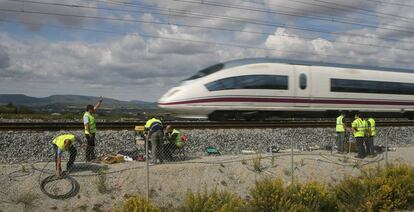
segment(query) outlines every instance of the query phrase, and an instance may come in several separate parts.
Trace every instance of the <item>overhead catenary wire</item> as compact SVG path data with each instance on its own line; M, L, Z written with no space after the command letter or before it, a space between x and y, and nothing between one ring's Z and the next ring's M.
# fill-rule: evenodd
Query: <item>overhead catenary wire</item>
M397 17L399 18L413 21L414 19L414 18L406 17L395 14L391 14L378 11L374 11L362 8L351 6L341 4L333 2L331 2L323 0L312 0L315 1L320 2L328 4L336 5L341 7L350 9L363 11L375 13L390 17Z
M406 20L395 16L391 16L379 14L378 15L376 11L370 10L361 11L357 10L353 10L352 12L358 14L374 17L379 17L391 20L397 20L403 22L410 23L414 23L413 20ZM333 10L344 10L343 6L342 8L341 8L333 6L329 6L329 4L322 4L315 2L299 0L290 0L290 2L294 2L306 5L311 5L316 7L327 8ZM252 3L254 4L263 5L263 2L260 2L252 0L239 0L239 1ZM269 3L267 4L272 5L279 7L282 5ZM388 25L391 26L399 26L397 25ZM282 7L287 7L285 6L284 6ZM310 11L308 12L313 12L311 11ZM337 17L337 15L334 16Z
M39 12L37 13L48 15L52 15L67 16L83 18L97 19L101 19L115 21L135 22L140 23L147 24L170 25L175 25L183 27L196 28L216 30L225 31L235 32L256 34L263 35L270 35L280 37L284 37L299 38L305 40L314 40L315 38L306 37L293 35L283 35L277 34L270 32L263 32L246 30L232 29L220 27L215 27L205 26L186 24L166 22L154 21L148 21L132 19L115 18L111 17L93 16L85 16L66 14L49 13L43 12ZM327 38L325 38L333 43L337 43L353 45L358 45L383 48L388 48L396 50L409 51L413 51L414 49L408 49L390 46L384 45L371 44L354 42L336 41ZM59 6L74 7L76 8L81 7L90 9L113 10L117 10L131 12L143 12L141 11L135 11L118 9L114 9L94 7L77 5L57 3L48 3L32 1L23 1L25 2L56 5ZM5 9L0 9L0 11L7 11L12 12L13 10ZM33 13L33 11L21 11L19 12ZM20 0L11 0L14 1L22 1ZM165 13L160 15L166 15ZM17 12L17 10L13 11Z
M393 5L397 6L410 7L414 7L414 5L405 4L401 3L392 2L388 2L377 0L365 0L368 1L382 4Z
M76 29L81 30L98 32L115 34L119 34L133 36L140 36L150 38L155 38L174 41L196 43L205 45L224 46L234 47L238 48L247 49L253 49L267 51L273 51L286 53L293 54L309 54L342 59L346 58L351 59L355 59L357 58L343 55L324 54L311 52L296 51L290 50L282 50L271 48L243 45L239 44L211 41L196 40L179 38L168 37L164 36L154 35L139 33L131 33L133 34L125 33L121 33L114 31L103 30L95 29L83 28L75 27L71 27L71 29ZM40 24L27 22L17 21L8 21L11 22L15 22L35 25L39 25L57 28L67 28L63 26L50 25L52 26L44 24ZM380 59L376 58L375 61L392 62L398 62L402 64L413 65L412 63L406 61L394 60ZM3 21L3 22L8 20L1 20L0 18L0 22Z
M307 18L314 20L318 20L328 22L333 22L352 25L357 26L359 26L371 28L377 28L379 29L395 31L407 33L414 33L413 31L410 31L404 30L408 27L400 26L394 26L397 28L393 28L383 27L377 25L373 25L357 22L348 21L342 20L338 20L334 18L321 17L312 15L307 15L292 13L278 11L270 10L265 10L260 8L254 7L246 7L233 4L228 4L219 2L209 1L201 1L203 2L188 0L174 0L172 1L184 2L194 4L200 4L219 7L226 8L238 9L243 10L255 12L262 12L275 14L294 17Z
M265 26L274 27L279 27L291 29L295 30L312 32L330 35L345 36L355 38L353 37L357 37L382 40L393 42L398 42L406 44L413 44L409 41L405 41L401 39L396 39L390 38L378 37L356 33L338 32L312 28L295 26L283 23L283 24L272 22L257 21L257 20L240 17L236 17L221 15L201 13L197 13L191 12L184 10L172 9L170 8L150 6L135 2L134 3L128 2L124 2L96 0L87 0L90 1L99 2L118 5L122 5L130 7L138 8L142 8L159 11L165 11L169 13L163 14L164 13L151 12L150 14L162 15L166 15L180 17L192 17L200 19L215 19L224 20L232 22L243 23Z
M135 34L144 37L155 38L171 40L179 41L183 41L204 44L204 45L211 44L217 46L230 46L239 48L250 49L254 49L268 51L275 51L288 53L293 54L309 54L322 56L336 58L340 58L342 59L344 58L357 59L354 57L326 54L321 54L310 52L292 51L286 50L282 50L252 46L242 45L231 43L217 42L197 40L192 40L176 38L154 35L148 35L140 33ZM67 14L51 13L35 11L24 11L16 10L2 9L10 12L15 12L40 14L55 15L67 16L72 17L85 18L85 16ZM371 60L380 61L387 62L385 61L392 62L399 62L399 63L412 65L410 62L398 60L393 60L381 59L371 58ZM115 33L119 34L119 32L112 31L110 32L106 31L106 33ZM104 17L91 17L99 20ZM103 30L92 29L92 31L99 31L103 32ZM36 25L45 25L43 24L31 23ZM83 28L82 30L91 30L89 29ZM133 20L136 21L138 20ZM52 26L55 27L57 26ZM121 33L124 34L126 33Z

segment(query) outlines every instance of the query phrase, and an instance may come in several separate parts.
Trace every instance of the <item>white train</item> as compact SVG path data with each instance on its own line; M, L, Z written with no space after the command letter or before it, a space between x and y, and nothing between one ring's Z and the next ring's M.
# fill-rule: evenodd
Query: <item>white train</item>
M339 64L263 58L236 60L217 64L200 71L195 75L183 81L180 86L173 88L160 98L159 106L182 117L207 118L212 120L265 118L272 116L289 117L298 116L302 117L315 116L326 117L336 116L338 111L361 112L371 116L401 116L414 117L414 70L386 68Z

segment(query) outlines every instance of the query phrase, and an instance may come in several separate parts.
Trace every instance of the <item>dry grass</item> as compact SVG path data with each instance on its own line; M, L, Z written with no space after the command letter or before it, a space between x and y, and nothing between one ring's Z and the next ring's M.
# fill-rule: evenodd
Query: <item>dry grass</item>
M109 192L109 190L107 186L106 177L105 173L101 170L99 170L98 173L97 177L96 175L96 179L95 183L97 187L97 189L100 194L105 194Z
M34 204L35 200L39 199L39 196L37 194L29 193L25 193L21 195L20 195L12 201L16 204L18 204L22 203L25 207L27 209L34 207Z

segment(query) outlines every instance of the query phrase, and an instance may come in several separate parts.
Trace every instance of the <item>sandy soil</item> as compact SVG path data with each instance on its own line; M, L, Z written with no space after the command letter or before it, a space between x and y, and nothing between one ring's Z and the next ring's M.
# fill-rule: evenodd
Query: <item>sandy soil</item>
M39 185L40 181L53 173L54 163L46 163L6 165L1 165L0 178L1 182L0 189L0 211L110 211L128 195L145 195L146 191L145 180L145 162L127 162L109 165L77 163L77 170L70 175L81 185L78 193L69 199L61 200L52 199L42 193ZM282 177L288 184L291 179L291 158L289 153L277 153L275 154L224 156L204 156L191 158L185 161L150 166L149 170L150 188L150 198L159 205L167 208L178 205L185 197L185 193L189 190L197 191L205 189L226 189L237 193L248 199L249 189L253 187L256 180L271 177ZM334 154L328 151L313 151L311 152L296 152L294 158L294 180L305 181L315 180L330 183L335 183L346 175L358 175L361 167L370 166L384 165L385 154L380 154L373 158L366 158L362 160L353 159L354 153L343 155ZM403 162L414 165L413 147L399 148L395 151L389 152L388 157L390 162ZM69 182L61 181L48 184L47 189L53 192L61 194L71 189ZM260 162L255 165L253 161L257 162L260 157ZM103 170L104 174L100 174Z

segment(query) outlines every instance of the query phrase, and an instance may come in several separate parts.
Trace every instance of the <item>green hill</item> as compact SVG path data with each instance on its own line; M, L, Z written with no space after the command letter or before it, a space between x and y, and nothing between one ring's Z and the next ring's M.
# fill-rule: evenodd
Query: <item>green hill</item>
M89 104L93 105L98 101L99 97L88 96L74 95L54 95L47 97L40 98L27 96L22 94L0 94L0 105L5 105L11 103L17 106L40 107L52 106L59 107L78 107L82 108ZM132 108L130 109L139 108L156 108L156 103L153 103L141 101L123 101L110 98L104 98L104 102L102 106L106 108L111 108L115 109L124 108Z

